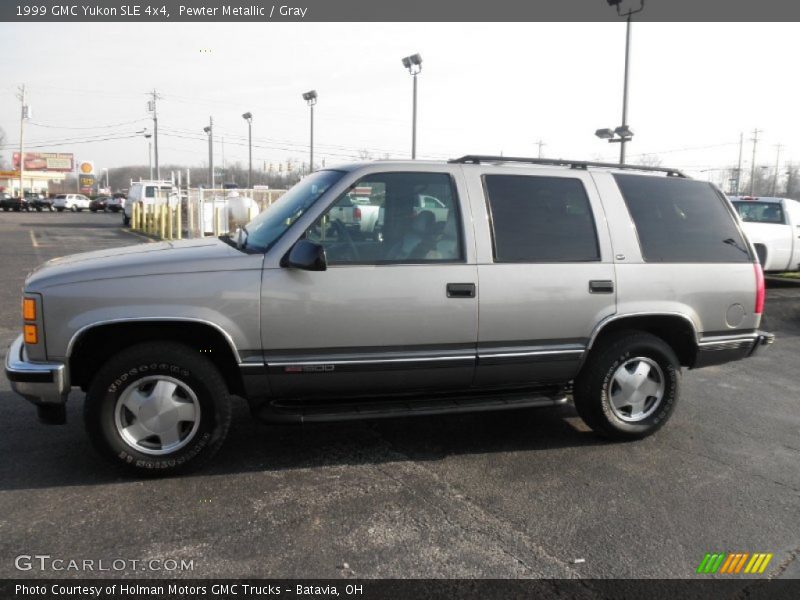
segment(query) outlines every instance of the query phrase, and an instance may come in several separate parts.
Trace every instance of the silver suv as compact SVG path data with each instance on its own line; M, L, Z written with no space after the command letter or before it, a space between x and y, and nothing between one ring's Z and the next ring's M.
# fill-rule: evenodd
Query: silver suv
M619 439L641 438L659 429L673 413L679 394L680 371L745 358L774 337L758 330L765 299L762 272L725 196L709 183L688 179L675 170L577 162L469 156L447 162L374 162L318 171L304 179L235 236L142 245L75 255L51 261L27 277L24 293L23 335L10 346L5 369L14 389L37 406L41 421L64 422L66 400L73 386L85 391L85 422L93 443L104 455L139 472L172 472L201 463L219 448L229 428L232 396L245 397L255 416L271 422L307 422L521 408L561 404L571 395L580 415L598 434ZM336 203L355 191L379 210L380 236L365 234L336 218Z

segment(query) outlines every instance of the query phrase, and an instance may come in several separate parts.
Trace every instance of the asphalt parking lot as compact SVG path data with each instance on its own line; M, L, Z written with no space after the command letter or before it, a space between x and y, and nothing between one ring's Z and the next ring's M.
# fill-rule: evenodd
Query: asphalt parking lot
M33 407L12 393L3 376L0 385L0 577L78 575L82 573L22 572L15 569L15 556L39 553L67 559L192 559L194 571L168 573L180 577L465 577L488 578L579 577L690 578L706 552L771 552L775 555L764 577L800 577L800 285L770 285L764 327L778 335L775 345L751 360L684 373L682 402L667 428L640 443L604 443L584 427L571 406L515 412L296 427L265 426L252 421L242 405L237 412L228 440L215 461L199 474L174 479L136 480L123 477L94 453L82 428L82 393L72 392L66 426L49 427L38 424ZM144 241L120 229L118 214L0 213L0 355L17 334L21 288L26 272L53 256ZM160 576L165 573L130 571L131 576Z

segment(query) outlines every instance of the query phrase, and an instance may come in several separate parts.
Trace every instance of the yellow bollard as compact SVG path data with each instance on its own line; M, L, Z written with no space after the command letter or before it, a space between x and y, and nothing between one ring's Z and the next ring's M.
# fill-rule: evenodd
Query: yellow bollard
M163 240L166 238L166 212L165 210L166 206L162 204L158 208L158 228L159 238Z
M182 238L182 207L179 205L176 209L176 239L181 240Z
M170 207L166 205L167 223L167 239L173 239L173 218L174 210Z
M132 204L131 215L131 219L130 223L131 229L136 230L137 216L137 208L136 204Z

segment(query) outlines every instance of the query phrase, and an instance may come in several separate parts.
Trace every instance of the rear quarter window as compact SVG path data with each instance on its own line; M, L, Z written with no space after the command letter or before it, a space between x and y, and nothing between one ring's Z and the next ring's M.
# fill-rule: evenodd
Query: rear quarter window
M725 198L710 183L684 179L624 174L614 174L615 178L636 228L643 257L648 262L685 263L731 263L752 261L748 245L744 240Z

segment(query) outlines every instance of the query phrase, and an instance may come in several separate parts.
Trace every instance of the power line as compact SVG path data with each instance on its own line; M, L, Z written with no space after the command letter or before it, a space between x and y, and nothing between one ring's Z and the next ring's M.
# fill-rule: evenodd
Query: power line
M29 124L34 126L46 128L76 130L85 130L102 129L138 123L147 119L146 116L135 120L111 124L82 127L69 126L48 124L30 121Z

